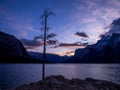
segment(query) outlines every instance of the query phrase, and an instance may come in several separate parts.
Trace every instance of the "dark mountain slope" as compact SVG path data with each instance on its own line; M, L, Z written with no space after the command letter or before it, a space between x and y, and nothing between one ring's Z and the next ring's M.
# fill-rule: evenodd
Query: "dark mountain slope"
M13 36L0 31L0 63L25 63L29 62L30 63L35 61L33 60L32 60L26 50L23 45L17 38Z

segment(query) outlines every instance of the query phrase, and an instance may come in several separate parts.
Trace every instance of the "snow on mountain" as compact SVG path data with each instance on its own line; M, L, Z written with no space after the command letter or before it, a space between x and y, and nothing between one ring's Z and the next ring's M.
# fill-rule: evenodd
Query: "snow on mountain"
M110 35L102 37L101 40L99 40L96 44L92 45L88 45L87 47L82 49L78 49L75 51L75 55L67 60L67 62L74 62L79 63L77 62L81 63L79 62L83 63L81 62L86 63L86 62L89 63L120 63L120 34L118 33L113 33L110 37Z

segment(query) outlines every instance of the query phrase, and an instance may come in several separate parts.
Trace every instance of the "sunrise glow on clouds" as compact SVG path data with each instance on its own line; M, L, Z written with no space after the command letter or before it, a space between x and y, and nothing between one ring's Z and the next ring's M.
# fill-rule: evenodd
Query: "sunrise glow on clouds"
M31 42L34 37L35 36L40 34L40 21L41 23L40 15L41 15L44 8L48 8L52 11L55 12L56 16L50 16L48 19L48 25L51 29L50 28L50 32L53 32L57 34L57 37L55 37L59 42L59 43L55 49L54 46L48 46L47 52L50 53L55 53L61 55L72 55L75 49L86 47L81 44L81 45L78 43L75 45L76 42L78 42L92 44L96 43L100 38L99 36L102 34L106 33L109 29L103 29L108 26L109 26L112 21L117 18L120 17L120 1L118 0L61 0L59 1L53 0L7 0L1 0L0 3L0 29L5 32L13 35L20 39L25 39ZM31 46L35 48L30 48L28 43L28 46L24 45L27 47L29 47L29 51L33 51L42 52L42 45L40 44L37 46ZM83 32L90 37L87 37L87 38L75 35L76 32ZM65 46L59 46L62 42Z

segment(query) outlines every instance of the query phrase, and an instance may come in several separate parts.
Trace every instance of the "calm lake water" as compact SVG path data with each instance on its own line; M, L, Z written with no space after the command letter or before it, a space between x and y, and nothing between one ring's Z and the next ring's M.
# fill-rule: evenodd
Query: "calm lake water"
M84 79L88 77L90 77L92 78L106 80L118 83L120 83L120 64L46 64L46 76L53 75L62 75L69 79L73 78L77 78ZM42 65L40 64L0 64L0 88L10 88L18 86L23 84L32 82L37 81L39 81L41 78L41 71Z

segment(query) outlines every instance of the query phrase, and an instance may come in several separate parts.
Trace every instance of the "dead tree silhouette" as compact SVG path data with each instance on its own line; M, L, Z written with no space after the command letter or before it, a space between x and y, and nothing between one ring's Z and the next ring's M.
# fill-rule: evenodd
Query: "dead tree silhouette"
M44 80L45 76L45 68L46 54L46 45L48 44L49 45L53 45L57 43L59 41L55 40L50 40L50 38L52 38L56 36L56 34L52 33L51 33L47 35L47 33L49 30L50 29L47 25L48 17L52 15L56 15L54 13L47 9L46 8L43 12L43 14L41 16L42 21L41 22L41 26L43 26L39 29L41 29L41 32L43 32L43 35L36 36L35 39L39 39L37 38L42 39L43 39L44 42L43 47L43 59L42 72L42 80Z

